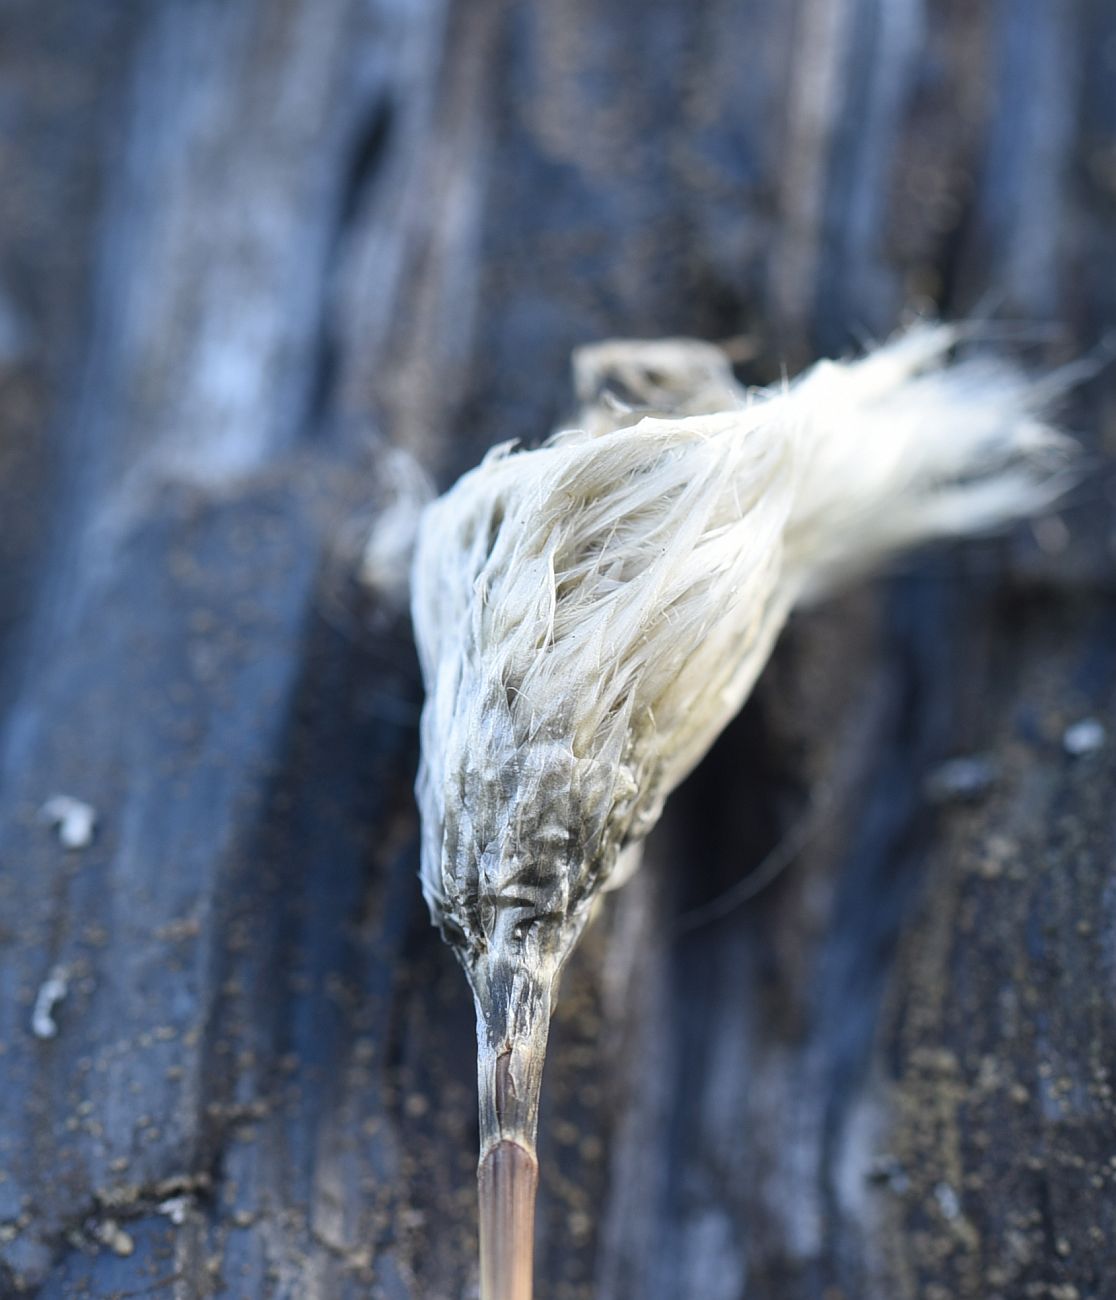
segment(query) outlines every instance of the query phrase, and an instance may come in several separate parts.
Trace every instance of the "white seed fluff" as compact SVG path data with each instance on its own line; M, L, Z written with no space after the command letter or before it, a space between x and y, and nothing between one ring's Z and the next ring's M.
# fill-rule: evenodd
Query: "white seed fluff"
M422 883L431 912L477 985L493 958L553 976L569 955L598 890L624 878L668 797L746 700L791 609L927 538L986 530L1048 505L1064 487L1065 441L1041 420L1045 390L1008 364L984 359L948 361L956 337L947 327L922 325L853 363L821 362L789 385L753 393L740 388L716 348L686 341L605 344L578 352L574 367L584 429L559 433L534 451L498 447L422 515L412 575L414 624L426 689L418 795L423 819Z

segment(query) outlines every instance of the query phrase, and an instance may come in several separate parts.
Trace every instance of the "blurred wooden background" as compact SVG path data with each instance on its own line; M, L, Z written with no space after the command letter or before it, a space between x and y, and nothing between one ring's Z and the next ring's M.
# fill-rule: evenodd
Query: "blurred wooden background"
M439 1299L475 1294L472 1016L463 979L428 924L417 886L413 777L419 692L407 628L352 584L356 541L385 499L389 447L403 448L445 483L496 440L538 437L569 409L568 351L604 335L738 337L750 381L891 329L910 303L1039 323L1037 358L1079 355L1116 323L1116 7L1108 0L40 0L1 0L0 32L0 1295ZM1116 1295L1116 541L1112 469L1116 419L1112 371L1082 388L1069 417L1092 451L1086 482L1057 521L913 562L891 578L796 621L753 702L675 801L638 880L612 901L566 978L545 1090L539 1300L1103 1300ZM794 864L754 900L695 927L685 919L742 877L807 814L817 829ZM100 815L93 844L66 851L39 811L57 793L85 799ZM52 1039L31 1032L35 998L53 971L65 986ZM1071 757L1063 733L1084 718L1108 728L1099 748Z

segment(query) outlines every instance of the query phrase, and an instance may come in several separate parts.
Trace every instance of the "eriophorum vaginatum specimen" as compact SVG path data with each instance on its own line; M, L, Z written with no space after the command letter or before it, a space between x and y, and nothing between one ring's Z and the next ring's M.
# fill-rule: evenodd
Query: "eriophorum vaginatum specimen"
M481 1288L483 1300L522 1300L530 1295L538 1097L556 981L601 892L626 880L667 798L745 701L791 609L926 538L985 530L1049 504L1063 487L1066 444L1040 418L1051 388L988 358L949 361L956 338L947 327L923 325L853 363L820 363L790 384L756 393L740 389L716 348L686 341L599 344L574 358L583 430L558 433L534 451L499 447L423 513L413 569L413 615L426 689L418 795L423 821L422 884L433 918L465 968L477 1002L480 1107Z

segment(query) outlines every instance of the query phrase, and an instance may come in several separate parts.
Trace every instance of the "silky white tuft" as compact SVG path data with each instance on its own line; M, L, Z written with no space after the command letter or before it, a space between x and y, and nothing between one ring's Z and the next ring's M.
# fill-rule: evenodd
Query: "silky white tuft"
M483 1300L529 1298L537 1163L534 1153L541 1077L556 980L600 893L629 875L666 799L745 701L791 609L924 539L989 529L1050 503L1063 488L1066 443L1042 421L1045 389L1001 361L947 361L956 338L947 327L924 325L853 363L820 363L790 385L751 393L737 386L726 358L709 345L684 340L605 344L578 351L574 363L582 429L558 433L535 451L499 447L421 515L412 575L414 626L426 688L418 793L423 825L421 876L431 914L467 970L477 1006L481 1154L479 1184Z
M560 966L580 930L596 890L612 882L620 852L638 844L659 816L664 800L744 703L791 608L927 538L986 530L1049 504L1065 486L1066 441L1042 422L1044 389L1004 362L979 358L946 363L956 338L947 326L920 326L852 363L822 362L782 388L749 392L735 385L727 361L711 345L685 341L603 344L577 353L575 368L587 431L563 431L534 451L499 447L423 514L413 572L413 619L427 691L418 792L423 819L422 881L433 916L470 970L497 945L503 954ZM618 376L624 400L607 399Z

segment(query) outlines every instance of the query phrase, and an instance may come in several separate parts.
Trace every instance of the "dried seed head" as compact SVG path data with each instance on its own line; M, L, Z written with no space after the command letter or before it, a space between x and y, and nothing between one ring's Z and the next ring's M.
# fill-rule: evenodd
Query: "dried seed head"
M649 341L612 340L581 347L573 352L572 364L575 393L579 403L578 426L593 436L631 425L644 415L680 416L728 411L746 405L749 396L736 382L728 356L719 346L690 338Z
M987 528L1047 503L1061 487L1056 454L1062 442L1038 420L1034 388L1013 369L981 360L945 365L954 337L943 327L922 327L853 364L820 363L791 386L748 394L708 344L611 344L580 352L575 363L587 430L559 433L533 452L499 447L423 514L413 570L413 614L426 688L418 794L423 820L422 883L433 917L465 966L477 999L483 1160L508 1141L533 1154L539 1083L554 985L600 891L625 877L666 799L745 701L792 606L924 538Z
M685 776L746 697L791 606L933 535L983 530L1044 505L1062 489L1060 439L1039 421L1028 380L1010 367L981 360L942 365L953 338L947 329L922 327L855 364L821 363L788 388L749 394L737 388L731 409L669 419L648 417L598 435L564 431L533 452L499 447L424 514L414 568L413 616L427 690L419 797L424 821L423 886L436 920L471 972L479 961L523 956L535 970L562 963L596 890L610 879L620 852L646 835L671 789ZM615 370L641 407L649 396L689 408L710 391L709 344L605 344L578 354L579 375L600 395Z

